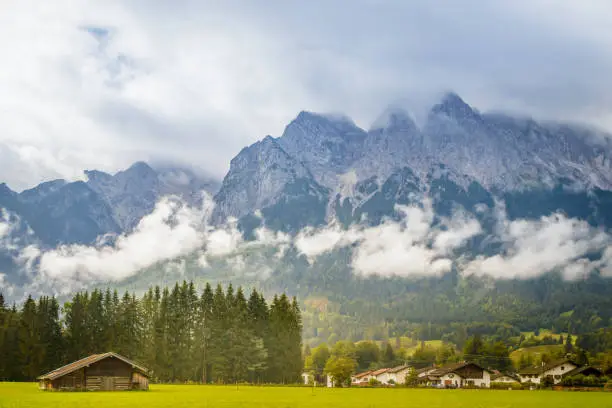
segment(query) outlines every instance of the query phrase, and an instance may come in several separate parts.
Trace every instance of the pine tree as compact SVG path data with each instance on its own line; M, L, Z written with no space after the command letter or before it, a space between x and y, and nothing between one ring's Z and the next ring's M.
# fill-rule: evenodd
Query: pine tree
M571 333L567 333L569 334L567 335L564 349L566 353L570 354L573 350L573 339Z
M41 371L45 357L44 354L45 350L41 343L40 332L40 321L38 316L36 304L30 295L26 301L20 314L18 334L19 348L19 365L21 366L22 378L29 380L34 380Z
M198 378L200 378L203 383L208 383L210 380L210 373L211 365L210 361L209 344L211 336L211 329L214 295L212 289L209 283L207 283L200 299L199 314L198 313L199 320L196 332L196 342L199 346L199 361Z
M213 381L220 383L227 381L227 356L224 351L227 338L229 312L225 294L220 284L216 288L213 298L212 309L212 317L210 326L211 334L209 348L209 359L211 366L211 373Z
M383 355L383 361L385 365L389 367L394 365L395 363L396 357L393 348L389 342L387 342L385 346L385 349Z

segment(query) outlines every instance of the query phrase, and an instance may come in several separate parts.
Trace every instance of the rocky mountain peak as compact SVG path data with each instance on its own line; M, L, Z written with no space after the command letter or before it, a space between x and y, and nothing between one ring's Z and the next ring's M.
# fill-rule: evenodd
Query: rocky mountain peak
M475 118L479 116L478 112L476 111L469 105L457 94L453 92L447 92L438 104L433 106L430 112L430 115L439 115L441 114L457 120Z
M383 111L373 123L370 128L370 132L382 130L391 131L412 131L418 129L412 117L408 111L400 106L391 105Z

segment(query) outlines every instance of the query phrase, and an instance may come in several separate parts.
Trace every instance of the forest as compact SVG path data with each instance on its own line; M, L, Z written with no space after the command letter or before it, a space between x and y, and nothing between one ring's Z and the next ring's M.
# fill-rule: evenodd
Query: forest
M219 284L214 290L208 283L199 295L193 283L184 282L171 288L151 287L141 298L127 292L122 296L111 289L77 293L61 307L55 297L28 298L20 308L7 306L0 294L0 367L0 380L19 381L30 381L42 374L68 363L92 354L113 351L140 362L152 372L154 382L183 382L230 383L242 382L293 383L299 380L302 370L302 332L301 313L295 298L289 299L285 294L275 295L269 304L261 294L254 289L247 299L241 287L235 290L230 283L225 290Z

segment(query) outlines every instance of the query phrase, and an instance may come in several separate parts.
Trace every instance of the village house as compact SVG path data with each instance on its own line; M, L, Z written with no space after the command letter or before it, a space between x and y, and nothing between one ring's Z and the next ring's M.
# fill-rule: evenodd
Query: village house
M396 384L405 384L406 377L413 369L412 367L405 365L401 365L388 370L389 381L393 381Z
M479 387L484 388L489 388L491 381L491 372L475 363L469 362L460 362L439 367L426 369L420 371L418 375L420 383L425 383L431 386L447 388Z
M389 368L382 368L377 370L376 370L371 373L371 377L375 378L376 380L382 384L388 384L390 378L389 373Z
M499 372L491 375L491 382L494 383L498 383L513 384L520 383L520 379L519 378L514 376L514 375Z
M568 359L562 359L560 360L552 361L539 367L530 367L520 370L518 374L522 383L526 383L541 384L544 378L549 377L552 379L553 384L559 384L565 374L569 373L579 368L578 364Z
M364 372L358 373L351 377L351 381L352 385L367 385L372 377L372 371L368 371Z
M148 383L149 375L147 369L118 354L110 352L102 354L95 354L64 366L38 377L40 390L70 390L93 391L114 391L139 389L140 390L148 390Z

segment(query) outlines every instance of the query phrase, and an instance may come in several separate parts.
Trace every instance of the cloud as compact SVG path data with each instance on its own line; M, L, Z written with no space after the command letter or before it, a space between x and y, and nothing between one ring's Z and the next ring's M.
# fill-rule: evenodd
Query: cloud
M131 234L119 236L113 246L96 247L79 245L62 246L56 249L44 252L40 257L39 273L42 279L62 282L75 280L96 282L121 280L132 275L139 270L152 266L158 262L186 255L198 249L206 241L202 225L202 212L188 207L174 199L164 198L156 206L153 212L142 219Z
M481 228L478 221L463 214L455 213L451 219L444 219L438 224L434 223L434 214L430 200L424 200L423 206L397 206L396 209L401 216L401 221L386 220L380 225L372 227L356 226L346 229L333 225L318 230L309 229L296 236L295 247L311 261L322 254L342 247L353 246L352 267L356 274L364 276L422 276L433 275L438 276L451 270L455 250L462 247L469 239L481 233Z
M496 207L498 223L491 236L487 236L478 221L469 214L457 210L448 218L435 217L431 201L425 198L420 205L396 206L397 219L386 219L378 226L356 225L346 228L334 223L321 228L306 228L294 236L262 227L254 231L254 240L245 240L238 229L236 220L230 220L225 225L213 226L208 222L213 211L213 200L207 194L201 207L191 207L176 197L166 197L160 200L152 213L144 217L131 233L117 237L106 245L67 245L48 250L40 248L35 241L13 239L12 232L25 227L5 210L0 213L0 247L8 250L22 278L27 278L27 286L20 288L28 293L67 293L99 283L117 282L133 276L146 268L157 266L168 276L182 276L188 271L194 274L194 265L201 274L211 270L222 270L228 276L242 276L266 279L275 269L292 260L283 258L292 246L314 266L319 256L344 248L350 248L351 258L349 266L356 276L409 277L440 276L455 268L465 275L490 276L500 279L527 279L558 270L568 280L578 279L597 269L605 276L612 276L612 237L604 231L579 220L556 214L535 220L508 220L502 205ZM502 245L497 255L471 257L464 249L475 236ZM2 276L2 285L14 292L11 274Z
M63 245L51 250L41 249L36 243L21 247L14 257L14 261L19 265L21 273L29 278L28 291L44 293L49 292L66 293L98 283L115 282L126 279L147 268L158 265L170 274L183 274L187 266L185 259L195 253L197 264L202 268L210 268L213 262L226 259L234 270L242 265L242 272L254 272L245 267L244 254L265 247L273 248L270 255L277 259L281 258L291 243L291 239L287 234L271 231L263 227L254 231L255 240L249 241L244 240L235 220L229 220L225 225L212 226L209 222L214 206L211 196L205 193L202 207L191 207L176 196L163 197L148 216L143 217L131 233L118 236L113 240L100 240L98 245ZM261 273L269 274L269 269L260 268Z
M467 264L463 270L466 275L486 275L504 279L520 278L524 279L540 276L546 273L557 270L562 272L566 279L574 279L583 277L595 269L610 264L605 259L611 250L611 237L603 231L590 226L587 222L569 218L561 214L554 214L535 221L523 220L510 221L504 220L500 238L503 245L503 251L499 254L489 257L480 256ZM589 256L604 250L606 251L601 261L590 261Z
M267 134L280 135L285 124L300 110L345 112L366 128L387 104L400 98L416 110L428 104L437 92L453 88L480 109L508 109L544 117L586 121L612 128L611 43L606 16L612 14L611 4L604 0L556 6L553 14L547 0L483 2L461 0L449 5L425 0L376 2L364 0L333 4L319 0L302 4L273 0L263 5L243 0L220 2L179 1L171 3L137 0L80 2L72 0L57 0L51 8L40 8L34 0L5 3L0 18L0 46L4 56L0 79L0 171L11 186L19 190L51 177L80 178L82 169L93 168L112 172L139 160L162 159L201 165L212 174L222 178L232 157L244 146Z

